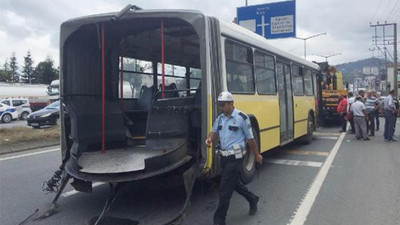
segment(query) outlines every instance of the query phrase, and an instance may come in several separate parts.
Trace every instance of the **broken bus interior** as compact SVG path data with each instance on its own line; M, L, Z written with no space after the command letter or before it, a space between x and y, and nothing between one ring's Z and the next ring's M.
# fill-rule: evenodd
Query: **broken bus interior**
M62 113L62 152L66 171L76 178L89 181L119 182L142 179L167 172L194 161L201 156L202 117L201 115L204 72L204 50L200 46L205 44L200 31L204 25L204 17L194 13L182 13L182 18L176 18L176 14L172 13L155 16L136 16L132 14L126 18L116 21L110 20L111 16L104 15L96 17L82 18L67 22L62 25L61 38L61 98L65 109Z

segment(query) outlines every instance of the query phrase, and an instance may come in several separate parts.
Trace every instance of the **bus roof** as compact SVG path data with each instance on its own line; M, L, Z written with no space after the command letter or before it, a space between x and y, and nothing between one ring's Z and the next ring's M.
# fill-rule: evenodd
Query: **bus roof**
M136 15L152 14L152 16L157 16L159 13L161 17L164 14L191 14L195 15L195 14L203 16L205 15L201 12L197 10L193 10L173 9L160 9L148 10L140 9L142 10L130 11L129 11L121 17L121 20L128 19L135 16ZM63 26L71 24L80 24L82 25L95 22L111 21L119 12L109 12L111 13L106 13L90 15L86 16L78 17L70 19L64 22L62 25Z
M272 46L266 39L234 23L221 20L218 21L220 22L221 34L233 37L244 42L260 48L290 60L317 70L319 70L319 66L316 64L284 51ZM144 17L148 15L152 17L159 16L187 18L188 20L194 16L206 17L203 13L197 10L168 9L159 9L155 10L141 10L129 11L121 16L121 20L129 19L137 16ZM67 21L62 24L64 28L64 32L61 32L61 40L65 39L75 30L79 27L86 24L110 21L116 16L117 16L119 12L113 13L106 13L74 18Z
M225 21L219 20L220 22L221 33L224 35L235 38L251 45L256 46L269 52L277 54L277 55L293 61L303 65L307 66L316 70L319 70L319 66L316 64L308 61L292 54L285 51L279 49L271 45L265 38L238 25L231 22L229 23Z

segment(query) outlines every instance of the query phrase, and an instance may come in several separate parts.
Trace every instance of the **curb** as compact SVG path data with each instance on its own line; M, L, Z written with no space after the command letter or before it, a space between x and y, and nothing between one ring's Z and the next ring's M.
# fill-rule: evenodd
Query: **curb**
M12 153L21 152L29 150L37 149L47 147L55 146L59 146L61 144L59 143L45 143L42 145L32 146L28 146L24 148L13 148L13 146L1 147L0 150L0 155Z

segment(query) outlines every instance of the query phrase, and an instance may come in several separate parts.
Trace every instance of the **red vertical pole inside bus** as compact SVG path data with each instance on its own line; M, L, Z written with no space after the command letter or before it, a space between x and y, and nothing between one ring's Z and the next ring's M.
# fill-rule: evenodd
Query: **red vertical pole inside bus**
M121 61L120 64L121 69L120 74L120 90L121 102L120 100L122 110L125 110L124 104L124 100L123 83L123 78L124 80L123 74L124 70L123 63L123 59L124 59L122 55L120 58Z
M101 111L102 116L101 117L101 152L104 153L105 153L105 52L104 45L105 47L104 38L104 25L102 25L101 30L101 68L102 90Z
M161 20L161 50L162 70L162 98L165 98L165 77L164 60L164 27L163 20Z

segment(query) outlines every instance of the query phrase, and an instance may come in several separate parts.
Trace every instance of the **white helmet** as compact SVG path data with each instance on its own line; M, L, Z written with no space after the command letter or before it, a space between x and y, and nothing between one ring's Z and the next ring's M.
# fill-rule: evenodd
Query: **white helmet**
M227 91L223 91L225 92L221 92L218 97L217 101L222 102L232 102L234 101L233 97L231 93Z

